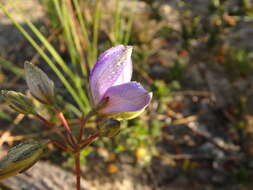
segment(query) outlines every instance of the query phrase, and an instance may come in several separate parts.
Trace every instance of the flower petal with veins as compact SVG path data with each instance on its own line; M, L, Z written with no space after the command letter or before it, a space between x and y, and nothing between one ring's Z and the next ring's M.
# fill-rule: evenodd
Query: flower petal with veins
M125 112L134 112L140 110L141 110L147 106L150 102L152 97L152 93L150 93L143 88L139 83L135 82L130 82L115 86L114 86L108 89L104 96L105 97L109 97L109 101L105 108L101 110L102 113Z
M113 47L104 52L98 59L92 71L89 80L90 78L90 88L93 100L96 105L102 98L107 89L113 86L121 84L128 82L130 82L132 75L132 63L131 58L132 48L133 47L129 46L118 45L118 46Z

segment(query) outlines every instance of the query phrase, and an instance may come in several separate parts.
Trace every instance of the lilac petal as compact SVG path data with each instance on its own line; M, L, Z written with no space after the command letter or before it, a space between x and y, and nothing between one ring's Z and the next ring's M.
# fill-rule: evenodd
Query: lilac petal
M109 101L105 108L104 108L100 111L103 113L126 112L133 112L141 110L147 106L150 102L151 101L152 93L150 93L142 87L139 83L135 82L130 82L115 86L114 86L108 89L104 96L105 97L109 97Z
M114 47L113 47L104 52L98 59L92 71L89 79L90 81L90 88L93 100L96 105L102 98L107 89L113 86L121 84L128 82L130 82L132 75L132 64L131 59L132 47L128 46L119 45Z

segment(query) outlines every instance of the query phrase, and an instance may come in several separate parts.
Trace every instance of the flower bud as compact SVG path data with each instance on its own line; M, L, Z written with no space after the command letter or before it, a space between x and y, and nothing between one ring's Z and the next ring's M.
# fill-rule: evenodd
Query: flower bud
M116 120L110 119L112 120L109 120L102 124L99 129L100 135L103 137L112 137L117 135L120 131L120 122Z
M2 96L4 100L11 108L20 113L25 114L34 114L34 106L32 102L28 97L21 93L13 91L2 90L1 93Z
M32 95L42 103L45 104L49 105L53 105L55 102L54 84L52 80L50 80L46 74L39 68L28 62L25 62L25 67L24 65L25 70L26 80L27 84Z
M23 172L27 170L35 164L39 159L42 155L45 149L48 142L43 141L45 142L30 142L22 143L10 149L7 154L4 158L0 160L0 180L16 175Z

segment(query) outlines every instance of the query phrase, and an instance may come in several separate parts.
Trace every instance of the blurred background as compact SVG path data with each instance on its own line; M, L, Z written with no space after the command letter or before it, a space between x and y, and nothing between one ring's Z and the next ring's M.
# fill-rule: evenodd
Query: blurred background
M134 46L133 56L134 72L133 80L140 81L148 90L153 92L153 99L151 104L141 116L133 120L122 123L122 131L117 137L100 139L82 152L82 167L85 187L90 190L167 190L194 189L209 190L213 189L244 190L253 188L253 39L253 2L249 0L0 0L0 89L17 90L29 95L24 79L23 65L26 60L33 62L43 69L56 84L58 104L63 110L74 131L78 126L78 118L90 109L86 89L88 83L87 74L101 52L116 44L129 44ZM50 145L46 154L33 168L23 174L0 182L2 189L54 190L73 189L74 178L73 174L73 160L69 155ZM43 139L53 135L38 121L32 117L25 117L12 111L2 100L0 106L0 158L12 146L29 139ZM45 117L55 124L60 124L51 111L34 100L37 108ZM89 128L94 127L96 121L90 121ZM55 73L60 70L61 75Z

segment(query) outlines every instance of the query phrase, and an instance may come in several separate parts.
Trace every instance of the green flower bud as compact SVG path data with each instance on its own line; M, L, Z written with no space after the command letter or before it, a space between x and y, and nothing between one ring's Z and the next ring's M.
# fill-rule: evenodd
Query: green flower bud
M4 158L0 160L0 180L16 175L23 172L27 170L35 164L39 159L42 155L45 149L48 142L43 141L45 142L30 142L22 143L10 149L7 154Z
M25 114L35 114L34 107L33 103L32 102L28 97L21 93L13 91L2 90L1 93L2 96L4 100L11 108L20 113Z
M109 120L102 124L99 128L100 135L103 137L112 137L117 135L120 131L120 122L116 120L110 119L112 120Z
M49 105L53 105L55 104L55 100L54 85L53 81L49 79L47 75L39 68L28 62L25 62L24 69L25 69L26 81L30 91L31 91L31 94L42 103L45 104Z

